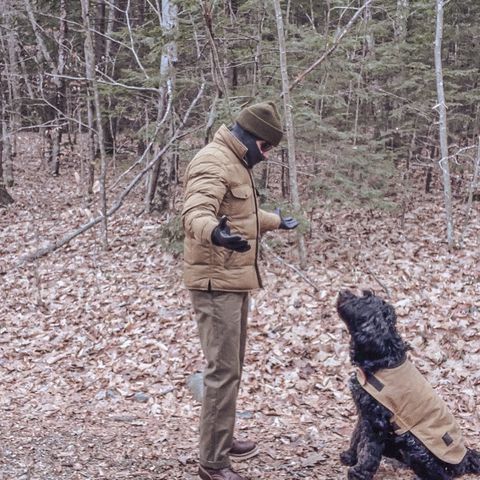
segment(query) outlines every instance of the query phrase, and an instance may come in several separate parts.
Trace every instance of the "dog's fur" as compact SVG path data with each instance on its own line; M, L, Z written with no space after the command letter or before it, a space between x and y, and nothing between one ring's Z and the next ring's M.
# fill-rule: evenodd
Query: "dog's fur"
M350 467L348 473L348 480L369 480L373 478L379 466L382 456L393 458L412 469L420 480L449 480L469 473L480 474L480 453L467 448L467 453L460 464L456 465L445 463L435 456L414 436L409 432L402 435L395 434L390 422L392 413L366 392L354 374L349 383L358 414L358 420L352 436L349 449L341 454L340 459L343 464ZM352 364L362 369L366 375L373 374L381 369L392 368L401 363L410 347L403 341L396 329L396 315L393 307L370 291L364 291L362 296L358 296L346 290L340 292L337 301L337 312L346 325L351 336L350 345L350 356Z

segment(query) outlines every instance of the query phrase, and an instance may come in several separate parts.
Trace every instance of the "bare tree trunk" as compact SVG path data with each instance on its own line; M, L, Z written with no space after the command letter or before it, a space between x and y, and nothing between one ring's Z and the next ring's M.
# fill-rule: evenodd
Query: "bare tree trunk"
M114 1L97 0L95 11L95 32L92 38L94 42L95 61L96 69L107 74L115 79L115 62L110 59L110 55L112 50L112 36L114 25L116 6ZM106 153L115 155L116 131L117 119L110 114L106 115L102 115L103 119L104 146ZM108 94L105 103L108 107L108 111L113 111L116 105L115 96Z
M0 184L0 208L8 205L14 202L13 198L10 195L6 189L5 185Z
M175 74L174 64L176 63L177 55L177 49L174 34L176 30L178 21L177 14L177 6L173 4L171 0L162 0L162 13L161 28L167 38L171 36L170 41L165 44L163 48L160 63L160 77L163 81L159 90L159 95L157 125L165 124L165 126L162 130L161 141L172 136L173 132L173 121L171 107L171 100L173 95ZM149 177L145 202L146 211L151 213L154 203L154 199L157 191L159 197L158 206L160 210L165 209L168 205L170 179L171 179L173 160L174 156L171 154L164 157L159 157L158 162L152 170ZM157 190L160 185L161 189Z
M361 96L360 92L364 76L364 67L366 58L374 55L374 39L373 34L370 30L370 25L372 21L371 9L369 4L365 9L363 22L365 26L365 39L363 43L362 60L360 64L360 70L358 76L355 95L356 99L354 120L353 137L353 145L357 145L359 120L361 105Z
M108 248L108 222L107 209L106 186L106 179L107 163L104 140L100 98L97 82L95 75L95 55L91 29L90 24L90 9L89 0L81 0L83 24L85 29L85 41L84 45L86 69L86 75L92 91L95 110L96 129L98 138L98 143L100 155L101 167L99 187L102 218L102 241L104 248Z
M405 41L407 33L407 22L409 10L409 0L397 0L397 9L394 24L394 37L397 42L401 42Z
M96 4L95 25L94 42L95 62L96 66L102 70L105 70L102 64L108 60L104 57L106 45L105 30L106 32L106 6L104 0L97 0Z
M213 77L217 88L219 92L219 97L224 99L225 108L228 113L231 120L233 120L233 118L230 106L230 97L228 87L223 72L222 66L214 36L213 23L213 10L214 6L213 2L208 2L204 0L200 0L201 7L206 29L207 37L211 48L212 70Z
M48 148L44 155L49 169L53 175L58 175L60 168L60 160L62 136L65 129L63 125L65 115L66 103L66 85L63 76L65 70L66 60L67 13L66 6L66 0L60 0L59 5L59 20L58 37L56 37L58 51L57 64L54 63L52 56L45 42L43 31L39 26L33 11L31 0L24 0L26 11L39 48L37 55L40 64L43 57L49 68L52 78L52 82L55 87L54 91L50 92L51 98L50 102L51 104L47 109L50 126L45 131L45 138Z
M8 130L9 121L9 117L7 113L6 106L8 99L5 94L6 92L8 96L8 87L4 89L4 86L7 82L2 79L0 95L1 95L1 130L0 155L2 159L2 165L0 179L0 184L6 192L7 181L4 168L3 167L3 159L9 158L11 154L10 137Z
M258 93L259 86L262 82L262 67L261 63L262 53L262 39L263 27L265 19L265 9L259 9L258 30L256 37L256 44L255 51L253 72L252 87L252 91L251 95L254 99Z
M296 166L296 160L295 139L294 126L290 96L286 54L285 35L283 23L283 18L280 4L280 0L273 0L275 11L279 45L280 63L282 82L282 89L288 148L288 157L291 201L296 212L300 212L301 207L298 189ZM297 233L298 241L298 249L300 264L300 268L306 268L306 250L304 237L302 233Z
M479 186L480 170L480 135L478 135L477 157L474 161L474 166L473 177L469 187L466 209L465 220L462 232L460 236L460 243L463 244L468 225L470 221L473 203L474 193Z
M443 34L443 14L444 0L436 0L436 26L435 47L434 51L435 57L435 67L438 105L437 106L439 113L439 130L441 158L439 162L443 175L444 200L446 216L447 236L447 240L449 248L453 247L454 243L454 227L452 207L451 182L449 165L447 137L447 119L443 80L442 61L441 55Z
M1 110L2 132L2 136L0 140L0 207L4 207L13 202L13 198L9 194L6 188L3 177L3 140L4 136L3 134L4 130L4 126L5 104L3 96L3 92L0 93Z
M63 126L66 102L66 86L63 78L66 62L65 54L66 48L67 20L66 0L60 0L60 18L58 42L58 56L57 65L54 71L54 82L56 86L55 98L54 102L55 108L55 119L51 161L51 167L53 175L59 175L60 165L61 144L64 127Z
M19 51L19 47L13 23L14 6L11 0L1 0L1 5L3 13L5 25L6 44L7 54L5 55L8 87L8 109L10 112L8 116L7 135L8 138L4 138L5 144L3 162L5 182L7 186L12 186L14 182L13 166L17 151L16 137L20 123L20 107L21 91L19 82L20 76L20 72L18 67Z
M87 145L86 168L84 171L86 183L86 199L88 205L93 201L93 193L95 178L95 162L97 149L95 135L94 110L90 98L90 94L87 89L87 99L86 103L88 128L87 135ZM81 157L83 160L83 155Z

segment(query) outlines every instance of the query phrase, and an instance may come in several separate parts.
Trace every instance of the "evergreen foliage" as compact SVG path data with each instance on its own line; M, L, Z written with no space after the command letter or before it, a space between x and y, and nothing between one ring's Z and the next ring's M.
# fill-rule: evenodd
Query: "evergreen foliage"
M374 2L343 40L334 54L308 75L292 92L292 98L297 147L302 163L299 172L308 197L315 196L322 205L326 199L372 203L390 207L398 192L399 178L413 161L420 167L431 167L438 159L436 96L433 53L435 25L434 1L411 0L405 21L405 35L400 38L397 30L400 19L396 0ZM116 133L133 142L149 142L159 118L159 92L166 84L160 73L160 57L167 42L174 40L177 50L172 105L173 121L158 139L176 128L202 82L206 82L205 93L190 117L187 128L194 133L182 139L178 149L181 168L222 123L230 124L236 113L248 102L261 99L275 99L280 106L281 83L274 11L269 1L237 0L211 1L176 0L178 25L168 36L160 24L162 12L155 11L155 2L114 2L91 2L92 23L95 27L97 71L106 121L116 123ZM474 0L446 4L444 38L444 81L448 106L451 153L474 144L479 125L480 29L480 3ZM357 0L348 4L342 1L302 0L285 4L289 74L291 82L321 56L363 1ZM42 56L23 2L13 2L15 8L13 25L20 45L21 87L22 126L32 128L50 124L53 118L52 99L57 94L51 65ZM84 34L79 3L68 2L66 62L65 80L67 101L63 115L70 131L85 129L74 122L86 116L85 102L89 95L84 77ZM33 12L53 64L57 64L61 48L58 42L60 0L40 1L32 3ZM4 41L0 53L2 64L9 64L8 52ZM470 157L459 156L462 169L470 171ZM7 87L7 78L4 72L1 86ZM205 132L212 119L210 133Z

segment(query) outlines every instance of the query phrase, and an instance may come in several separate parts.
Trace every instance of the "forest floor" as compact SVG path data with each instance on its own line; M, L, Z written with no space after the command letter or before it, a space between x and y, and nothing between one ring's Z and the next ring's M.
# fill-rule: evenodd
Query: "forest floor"
M92 215L82 204L72 165L56 179L46 175L33 159L17 171L17 185L9 190L16 202L0 212L0 480L111 480L196 479L199 407L187 385L188 376L202 369L203 362L187 290L182 286L182 258L166 251L159 241L162 217L141 215L141 199L133 196L110 221L110 249L102 249L99 228L91 229L57 251L34 262L18 265L19 257L83 224ZM308 267L304 272L317 289L267 250L263 251L261 263L266 288L252 295L247 358L238 407L238 436L258 440L262 455L236 466L237 470L251 480L346 479L346 469L339 464L338 453L347 447L356 416L346 384L353 367L349 365L347 332L336 315L334 304L338 292L342 287L373 288L379 295L389 294L397 310L400 331L413 347L412 358L446 400L461 425L468 445L480 447L480 205L476 202L463 247L450 252L445 243L444 215L440 195L422 196L412 196L403 224L398 214L350 208L319 209L312 219L312 235L308 237ZM297 264L293 233L277 232L268 234L265 240L288 264ZM410 472L384 461L375 479L404 480L415 478ZM456 205L457 214L465 206Z

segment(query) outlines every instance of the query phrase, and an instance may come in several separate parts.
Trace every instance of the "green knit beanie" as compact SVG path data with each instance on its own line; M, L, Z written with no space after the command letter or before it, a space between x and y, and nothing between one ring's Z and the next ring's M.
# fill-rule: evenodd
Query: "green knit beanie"
M255 136L275 146L279 144L283 135L281 120L275 105L273 102L264 102L252 105L243 109L237 117L236 122L243 128Z

